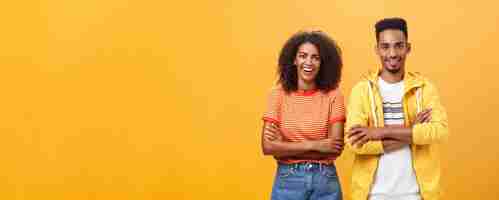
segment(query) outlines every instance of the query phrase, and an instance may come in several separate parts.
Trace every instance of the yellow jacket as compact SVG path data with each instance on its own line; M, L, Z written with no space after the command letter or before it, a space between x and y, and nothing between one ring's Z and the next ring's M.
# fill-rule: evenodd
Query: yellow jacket
M431 121L427 123L415 124L412 129L413 134L412 139L413 144L411 144L413 164L417 180L423 200L439 200L441 195L440 182L440 171L439 144L448 138L448 124L446 111L441 104L436 88L427 79L416 73L406 73L404 77L404 86L403 105L405 124L406 127L411 127L417 113L428 108L432 108ZM347 131L354 125L374 127L383 127L384 123L382 101L378 86L378 78L379 71L369 73L364 79L355 85L352 90L349 100L349 104L347 108L347 117L345 129ZM370 141L361 147L354 147L350 145L348 141L345 141L347 147L355 153L352 171L352 200L366 200L370 191L378 164L379 156L384 153L383 146L381 141Z

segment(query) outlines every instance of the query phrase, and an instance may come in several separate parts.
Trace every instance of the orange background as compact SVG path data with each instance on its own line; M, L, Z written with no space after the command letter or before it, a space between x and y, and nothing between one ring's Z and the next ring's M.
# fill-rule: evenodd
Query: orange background
M495 129L499 91L497 80L499 64L497 49L499 45L499 3L492 1L312 1L145 1L138 0L77 1L44 0L4 2L0 11L2 30L0 34L0 114L0 199L7 199L211 199L269 199L275 166L272 158L262 156L260 145L261 115L265 108L267 94L274 80L278 53L285 40L302 27L319 26L335 38L343 49L345 69L341 88L347 97L352 86L367 69L376 67L379 63L374 51L375 39L372 26L379 18L401 15L408 20L410 40L414 46L406 64L410 70L422 72L437 84L450 118L451 138L443 147L443 177L446 199L499 199L498 148L499 135ZM345 195L349 199L352 154L346 152L337 162Z

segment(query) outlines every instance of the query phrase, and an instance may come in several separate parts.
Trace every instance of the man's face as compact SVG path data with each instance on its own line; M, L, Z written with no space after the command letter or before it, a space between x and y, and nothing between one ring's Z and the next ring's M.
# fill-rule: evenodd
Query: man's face
M394 74L399 72L399 71L404 69L406 56L409 53L411 48L404 34L401 30L393 29L387 29L379 33L379 38L378 42L376 46L376 52L380 57L383 66L383 70Z

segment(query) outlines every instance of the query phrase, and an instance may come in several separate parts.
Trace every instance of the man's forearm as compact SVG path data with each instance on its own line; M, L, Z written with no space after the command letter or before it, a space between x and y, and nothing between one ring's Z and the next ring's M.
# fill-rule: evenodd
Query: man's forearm
M390 139L399 141L406 144L411 144L412 142L412 130L411 128L401 127L383 127L385 128L381 128L383 132L383 139Z

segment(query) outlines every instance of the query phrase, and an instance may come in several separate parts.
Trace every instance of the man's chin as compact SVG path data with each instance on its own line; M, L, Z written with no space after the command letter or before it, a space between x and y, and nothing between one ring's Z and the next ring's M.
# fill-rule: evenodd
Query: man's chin
M402 67L385 67L385 69L389 72L393 74L396 74L400 72L401 68Z

